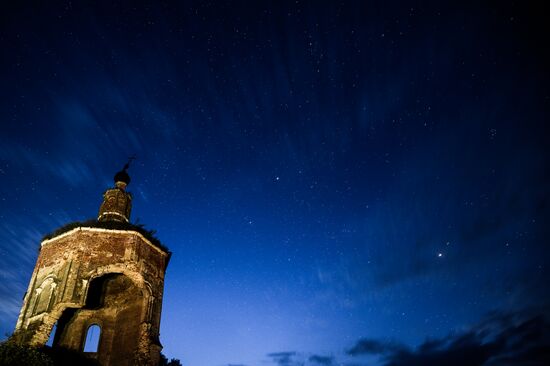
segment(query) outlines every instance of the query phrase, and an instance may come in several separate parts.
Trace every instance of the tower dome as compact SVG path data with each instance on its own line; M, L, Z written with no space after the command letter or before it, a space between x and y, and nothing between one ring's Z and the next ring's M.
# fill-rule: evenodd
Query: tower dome
M115 174L114 179L115 184L117 184L119 182L125 183L127 185L129 184L131 179L127 172L128 164L123 168L123 169Z
M127 171L129 167L130 163L133 158L130 158L121 171L117 172L114 177L115 187L106 190L103 196L103 201L100 207L98 217L98 221L108 221L129 222L131 210L132 198L130 193L126 192L126 188L131 179Z

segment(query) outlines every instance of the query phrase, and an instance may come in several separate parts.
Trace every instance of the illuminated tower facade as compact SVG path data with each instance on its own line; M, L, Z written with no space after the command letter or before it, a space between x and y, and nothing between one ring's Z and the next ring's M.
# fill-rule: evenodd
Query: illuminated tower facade
M53 347L62 347L84 353L88 357L96 359L102 366L143 365L157 365L162 347L159 340L159 332L165 273L171 253L149 232L129 223L132 199L126 188L130 181L127 166L114 176L115 186L105 192L97 220L70 224L58 230L41 243L39 255L24 300L13 337L16 342L37 346L45 345L49 338Z

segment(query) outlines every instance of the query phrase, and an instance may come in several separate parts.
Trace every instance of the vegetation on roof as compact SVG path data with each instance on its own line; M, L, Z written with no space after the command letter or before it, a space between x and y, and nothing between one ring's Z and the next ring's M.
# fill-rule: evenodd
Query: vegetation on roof
M95 219L90 219L82 222L78 221L72 222L65 225L46 235L41 239L44 241L56 237L73 229L81 227L90 228L98 228L116 230L134 231L141 234L154 245L170 254L169 250L160 241L155 235L157 231L146 229L143 224L134 224L125 222L109 221L99 221Z

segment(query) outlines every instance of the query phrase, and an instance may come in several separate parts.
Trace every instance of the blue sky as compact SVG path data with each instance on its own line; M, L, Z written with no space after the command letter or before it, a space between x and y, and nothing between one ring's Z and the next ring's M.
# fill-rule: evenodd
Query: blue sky
M497 318L504 330L547 312L548 296L543 279L548 277L548 174L547 132L548 88L547 53L540 46L545 30L535 9L504 3L495 8L436 4L265 2L251 4L194 2L162 4L2 5L0 115L0 332L12 332L42 236L67 222L96 217L102 193L131 154L138 157L130 169L134 199L132 220L154 230L173 253L166 277L161 336L165 354L193 366L241 365L360 364L400 365L424 357L427 347L414 349L428 340L449 340L450 335L475 334ZM454 351L452 342L440 342L442 351ZM477 337L473 343L485 345L490 341Z

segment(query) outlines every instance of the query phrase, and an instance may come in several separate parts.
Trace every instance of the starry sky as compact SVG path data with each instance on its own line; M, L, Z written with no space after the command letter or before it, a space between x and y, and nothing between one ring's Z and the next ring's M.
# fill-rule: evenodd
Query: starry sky
M542 364L549 359L549 293L544 279L550 277L548 236L550 166L547 146L550 93L548 27L541 8L507 1L472 5L431 2L219 1L129 2L1 3L0 16L0 338L12 333L43 235L68 222L96 217L103 191L112 185L112 177L132 154L138 157L129 169L134 205L131 220L156 230L158 238L174 252L166 276L161 332L163 353L189 366L478 365Z

